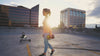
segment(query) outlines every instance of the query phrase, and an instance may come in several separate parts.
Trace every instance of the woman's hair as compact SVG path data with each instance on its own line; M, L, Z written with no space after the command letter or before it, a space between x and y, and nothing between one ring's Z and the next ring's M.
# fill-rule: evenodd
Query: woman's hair
M43 10L46 14L50 16L51 14L51 13L50 9L44 8Z

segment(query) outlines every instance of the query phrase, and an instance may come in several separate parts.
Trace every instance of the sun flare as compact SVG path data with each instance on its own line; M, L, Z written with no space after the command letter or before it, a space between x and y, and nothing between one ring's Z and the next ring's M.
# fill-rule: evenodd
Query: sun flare
M59 26L58 25L58 21L52 17L48 19L48 24L51 28Z

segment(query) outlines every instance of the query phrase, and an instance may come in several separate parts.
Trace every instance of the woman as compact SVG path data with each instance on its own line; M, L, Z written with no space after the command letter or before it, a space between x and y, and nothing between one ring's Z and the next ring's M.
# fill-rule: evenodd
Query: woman
M43 23L43 32L44 42L45 48L44 49L44 53L43 53L39 56L46 56L46 54L48 47L49 45L49 47L51 50L50 56L51 55L55 52L54 51L53 47L49 44L47 36L50 35L48 36L52 37L52 31L49 25L48 26L48 22L47 22L49 18L48 18L51 14L50 9L45 8L44 10L43 8L43 16L45 16Z

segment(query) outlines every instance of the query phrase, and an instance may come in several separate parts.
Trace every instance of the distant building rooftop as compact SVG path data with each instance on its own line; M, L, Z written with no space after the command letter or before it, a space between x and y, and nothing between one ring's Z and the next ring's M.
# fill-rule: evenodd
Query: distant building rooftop
M4 5L0 4L0 6L4 6L11 7L16 7L21 8L30 9L23 6L19 6L21 5L17 6L16 6Z
M72 8L67 8L61 11L61 12L65 11L70 9L71 10L78 11L87 12L84 10Z

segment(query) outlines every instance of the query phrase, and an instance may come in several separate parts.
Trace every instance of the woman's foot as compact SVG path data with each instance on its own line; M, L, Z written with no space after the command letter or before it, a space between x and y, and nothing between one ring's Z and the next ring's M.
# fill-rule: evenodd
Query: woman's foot
M50 54L52 56L55 51L56 50L52 50Z
M38 56L46 56L46 54L42 53L42 54Z

